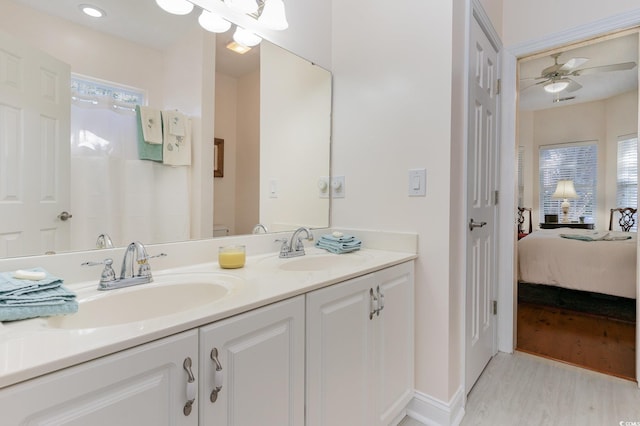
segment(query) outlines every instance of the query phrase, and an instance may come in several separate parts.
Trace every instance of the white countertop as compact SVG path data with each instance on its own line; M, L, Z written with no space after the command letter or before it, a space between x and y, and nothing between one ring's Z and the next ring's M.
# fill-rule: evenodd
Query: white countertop
M147 320L96 328L70 329L49 328L46 317L0 324L0 388L48 373L216 321L259 307L414 259L417 254L406 251L391 251L364 248L356 252L336 256L358 256L358 262L337 262L337 266L315 271L291 271L280 268L288 259L279 259L277 253L261 254L247 257L245 267L240 269L221 269L216 262L211 262L154 271L155 282L160 282L166 277L179 277L183 274L208 273L224 274L238 278L241 283L221 300L186 311ZM96 280L64 285L77 293L81 310L83 300L113 292L128 291L124 289L98 292ZM308 247L306 256L328 255L326 251ZM135 287L153 286L154 282Z

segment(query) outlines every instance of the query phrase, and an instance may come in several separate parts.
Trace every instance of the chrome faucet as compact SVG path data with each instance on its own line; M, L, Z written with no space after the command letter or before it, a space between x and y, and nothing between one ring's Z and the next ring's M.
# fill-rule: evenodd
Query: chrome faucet
M117 278L112 267L113 260L108 258L101 262L85 262L81 266L89 266L104 265L98 287L98 290L111 290L135 285L148 283L153 281L150 266L148 260L152 258L166 256L165 252L154 256L148 255L144 246L141 242L136 241L129 244L124 254L119 278Z
M312 232L309 228L305 227L301 227L296 229L292 235L290 241L285 240L275 240L278 241L282 241L282 245L280 251L279 258L289 258L294 257L301 256L305 255L304 245L300 236L298 235L303 231L306 235L305 239L309 241L313 241L314 237Z
M105 233L98 235L96 242L96 248L99 249L113 248L114 246L112 241L109 235Z
M262 230L263 233L268 233L268 230L266 226L260 223L259 223L255 225L252 231L252 234L258 234Z

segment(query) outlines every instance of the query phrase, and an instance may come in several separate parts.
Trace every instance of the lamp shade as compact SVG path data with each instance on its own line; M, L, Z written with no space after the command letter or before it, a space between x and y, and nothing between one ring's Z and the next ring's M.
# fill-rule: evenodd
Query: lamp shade
M552 198L559 199L565 199L574 198L572 199L578 198L578 196L575 189L574 184L572 180L559 180L555 192L551 196Z

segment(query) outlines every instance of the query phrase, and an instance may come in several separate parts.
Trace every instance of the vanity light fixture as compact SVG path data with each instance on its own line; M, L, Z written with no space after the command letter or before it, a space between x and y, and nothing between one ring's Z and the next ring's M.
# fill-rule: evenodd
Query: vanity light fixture
M570 80L560 78L562 79L552 80L548 83L544 85L544 90L549 93L557 93L567 88L570 82Z
M258 21L267 27L276 30L284 30L288 28L288 23L286 17L285 8L283 0L266 0L263 5L262 11L258 19Z
M212 12L205 10L204 9L199 17L198 21L202 28L208 31L216 33L223 33L229 30L232 24L218 15Z
M234 41L245 46L250 47L255 46L261 42L262 38L258 36L252 32L241 27L237 26L233 36Z
M235 52L239 54L243 54L251 50L251 47L246 46L236 42L237 41L230 41L226 46L226 48Z
M106 12L103 10L95 6L87 4L81 4L77 7L86 15L95 18L101 18L105 16L106 16Z
M172 14L181 15L186 15L191 13L195 5L187 0L156 0L157 5L167 12Z
M258 12L259 6L257 0L224 0L224 3L230 8L241 13L248 14L253 14Z

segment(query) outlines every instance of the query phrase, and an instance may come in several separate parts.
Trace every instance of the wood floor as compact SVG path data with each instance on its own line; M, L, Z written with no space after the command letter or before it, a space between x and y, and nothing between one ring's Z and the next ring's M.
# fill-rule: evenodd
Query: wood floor
M630 380L635 380L635 324L557 308L519 303L517 323L517 349L526 352L565 362L585 368Z

